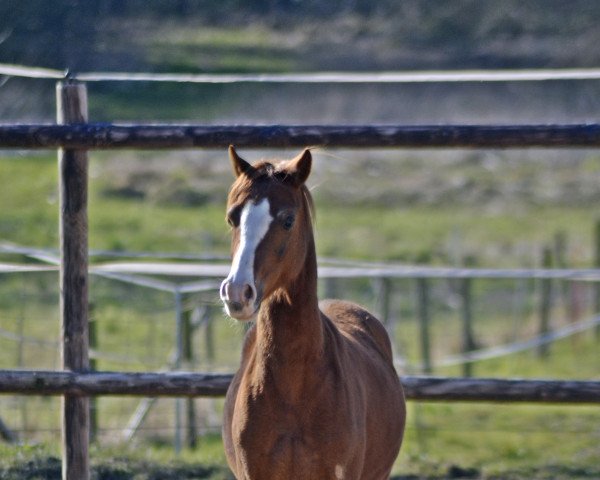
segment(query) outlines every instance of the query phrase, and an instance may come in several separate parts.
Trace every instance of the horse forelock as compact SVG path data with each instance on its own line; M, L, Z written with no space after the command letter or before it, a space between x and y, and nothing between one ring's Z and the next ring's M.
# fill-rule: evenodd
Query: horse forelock
M292 189L299 188L301 196L301 202L306 211L308 220L308 226L313 227L315 219L315 208L313 199L307 186L303 184L298 187L293 185L290 181L291 177L289 172L286 170L287 162L283 161L276 164L269 161L261 161L254 165L254 172L250 175L241 175L232 188L231 194L231 198L238 202L243 203L249 199L256 202L265 197L269 196L270 192L269 188L272 184L276 184L288 187Z

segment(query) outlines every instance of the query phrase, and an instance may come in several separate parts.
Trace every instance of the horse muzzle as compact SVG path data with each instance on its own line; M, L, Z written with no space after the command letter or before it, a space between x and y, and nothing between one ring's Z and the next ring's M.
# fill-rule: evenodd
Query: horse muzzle
M236 282L228 278L222 282L220 290L220 297L224 304L227 315L239 321L246 321L251 320L256 316L260 304L260 300L255 286L249 283Z

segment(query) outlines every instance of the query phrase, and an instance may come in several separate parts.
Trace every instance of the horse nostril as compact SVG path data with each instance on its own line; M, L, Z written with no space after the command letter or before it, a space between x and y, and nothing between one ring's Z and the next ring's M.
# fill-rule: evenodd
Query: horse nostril
M245 300L249 301L253 299L255 295L254 294L254 290L251 285L246 284L244 288L244 296Z
M220 289L220 298L223 300L227 298L226 295L226 290L227 282L226 280L222 282Z

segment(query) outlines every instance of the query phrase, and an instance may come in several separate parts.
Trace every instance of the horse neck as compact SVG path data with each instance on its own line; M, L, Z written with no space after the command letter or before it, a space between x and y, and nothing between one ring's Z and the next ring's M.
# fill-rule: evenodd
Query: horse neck
M257 343L258 353L257 360L267 365L274 362L278 368L292 365L297 369L301 369L320 356L323 350L323 327L318 306L317 289L317 263L313 236L311 231L308 241L308 247L303 269L296 279L271 296L261 308L257 320Z

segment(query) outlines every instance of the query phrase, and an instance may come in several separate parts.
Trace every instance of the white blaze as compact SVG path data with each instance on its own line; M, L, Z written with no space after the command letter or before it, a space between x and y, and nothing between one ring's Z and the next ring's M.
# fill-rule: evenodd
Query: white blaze
M264 198L257 204L249 200L243 208L240 217L240 241L232 262L231 269L228 278L229 281L237 284L248 284L254 287L254 262L256 249L266 234L273 219L270 213L270 207L268 199Z

